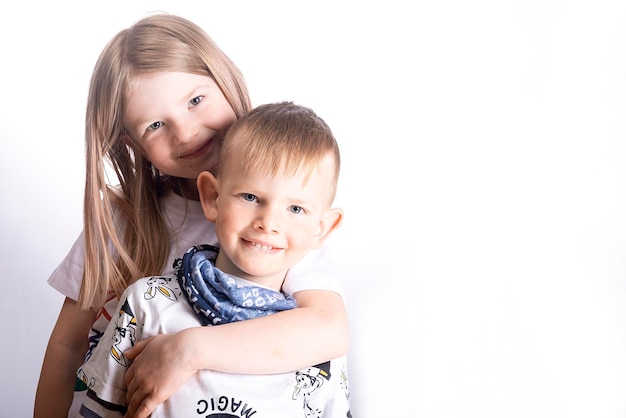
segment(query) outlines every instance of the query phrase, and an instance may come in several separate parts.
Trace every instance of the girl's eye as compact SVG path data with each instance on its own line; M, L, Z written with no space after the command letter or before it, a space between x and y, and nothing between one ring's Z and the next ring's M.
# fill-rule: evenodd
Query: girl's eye
M257 199L255 195L253 194L247 193L243 193L242 196L243 199L249 202L255 202Z
M193 106L195 106L197 105L202 101L204 96L198 96L190 100L190 104Z
M163 122L159 121L153 123L148 126L147 130L149 130L153 131L158 129L163 126Z
M302 207L294 205L293 204L290 208L290 212L295 214L299 214L303 212L305 210Z

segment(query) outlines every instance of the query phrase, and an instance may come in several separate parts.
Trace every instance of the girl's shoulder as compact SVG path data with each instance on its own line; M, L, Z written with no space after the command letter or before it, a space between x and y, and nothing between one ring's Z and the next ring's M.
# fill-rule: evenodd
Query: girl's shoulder
M193 221L202 220L208 222L204 217L201 205L199 201L191 200L185 198L171 191L160 197L160 207L164 214L172 221L180 219L189 218Z

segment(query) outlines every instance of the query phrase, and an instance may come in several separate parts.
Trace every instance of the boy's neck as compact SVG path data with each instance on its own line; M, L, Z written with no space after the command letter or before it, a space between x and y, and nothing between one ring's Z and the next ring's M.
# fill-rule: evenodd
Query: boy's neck
M215 267L224 273L236 277L246 280L260 286L266 287L276 291L280 292L287 272L282 272L270 275L262 276L247 274L236 267L223 251L220 251L215 262Z

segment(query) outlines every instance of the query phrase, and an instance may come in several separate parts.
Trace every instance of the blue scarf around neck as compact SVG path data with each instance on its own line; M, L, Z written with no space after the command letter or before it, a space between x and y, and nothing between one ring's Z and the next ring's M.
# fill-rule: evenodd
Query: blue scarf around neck
M281 311L296 308L296 303L293 297L259 286L238 286L235 279L219 270L214 265L220 248L209 245L199 245L193 247L184 254L182 258L176 260L174 264L178 281L186 296L188 301L200 319L203 325L215 325L254 318L267 315Z

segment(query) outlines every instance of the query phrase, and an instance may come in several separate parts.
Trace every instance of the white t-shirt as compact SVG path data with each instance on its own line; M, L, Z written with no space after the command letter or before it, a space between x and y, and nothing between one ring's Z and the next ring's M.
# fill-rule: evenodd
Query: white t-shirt
M267 375L230 374L207 370L199 371L165 402L156 408L150 417L188 417L192 416L215 417L295 418L302 417L332 418L349 416L349 389L346 356L293 372ZM90 390L83 402L79 417L123 417L126 392L124 376L129 364L123 353L138 341L159 334L174 333L186 328L201 326L198 316L189 303L175 276L141 278L126 289L105 333L90 359L79 372L79 376ZM240 286L259 286L239 278L233 277Z

